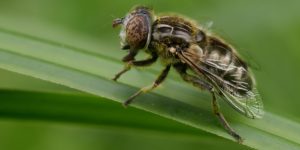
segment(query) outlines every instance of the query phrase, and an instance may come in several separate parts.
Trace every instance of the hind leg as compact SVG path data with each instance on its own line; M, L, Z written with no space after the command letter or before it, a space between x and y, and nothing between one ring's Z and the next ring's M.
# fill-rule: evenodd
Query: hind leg
M243 140L242 140L241 136L234 131L230 126L229 124L224 117L219 108L216 98L214 91L212 90L211 92L212 96L212 108L214 113L218 118L220 122L230 135L231 135L240 143L242 143Z
M216 98L214 89L212 85L206 81L198 77L191 75L186 72L187 68L186 64L178 63L180 64L175 64L174 67L180 75L182 78L184 80L188 82L201 89L207 90L211 92L212 96L212 109L214 114L215 114L222 125L230 135L234 137L239 143L242 143L242 139L241 136L236 133L230 126L221 112L217 103L217 99Z

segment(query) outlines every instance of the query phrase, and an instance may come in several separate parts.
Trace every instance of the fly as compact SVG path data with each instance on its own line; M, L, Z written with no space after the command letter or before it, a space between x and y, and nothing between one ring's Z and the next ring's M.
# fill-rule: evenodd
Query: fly
M255 81L250 69L247 64L239 56L235 49L221 38L206 31L201 26L190 20L177 16L155 16L152 10L146 7L140 6L134 8L123 18L118 18L113 21L113 27L121 26L120 36L122 49L127 50L128 54L122 59L125 64L125 68L113 77L115 81L132 67L148 66L152 64L160 57L165 67L152 85L142 88L137 92L131 96L124 102L124 106L128 106L138 95L148 92L154 89L164 81L167 76L171 66L179 73L183 80L203 90L208 90L212 96L212 110L226 130L231 135L240 143L242 142L242 137L233 130L219 109L216 96L220 97L236 110L247 117L252 118L261 118L264 114L262 101L257 91ZM134 60L139 51L144 51L152 57L144 60ZM188 73L189 69L192 73Z

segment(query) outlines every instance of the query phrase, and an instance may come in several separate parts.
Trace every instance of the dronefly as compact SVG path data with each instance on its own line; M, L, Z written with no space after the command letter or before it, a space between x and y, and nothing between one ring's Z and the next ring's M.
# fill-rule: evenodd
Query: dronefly
M130 70L131 67L148 66L155 62L159 58L165 67L151 86L144 87L127 99L124 103L125 106L129 105L138 95L152 90L162 83L167 76L171 67L175 68L185 82L190 83L196 87L210 92L212 96L212 110L226 130L231 135L239 142L243 142L241 136L234 131L224 117L218 106L216 95L224 100L237 111L249 118L261 118L263 114L263 107L261 99L257 91L254 78L246 62L241 59L234 48L219 37L205 30L194 21L175 15L156 16L151 9L141 6L133 8L124 18L118 18L113 21L113 27L121 26L120 36L122 49L128 51L128 54L122 59L125 64L124 69L114 76L114 80L117 80L121 75ZM144 60L135 60L135 56L141 51L145 52L152 57Z

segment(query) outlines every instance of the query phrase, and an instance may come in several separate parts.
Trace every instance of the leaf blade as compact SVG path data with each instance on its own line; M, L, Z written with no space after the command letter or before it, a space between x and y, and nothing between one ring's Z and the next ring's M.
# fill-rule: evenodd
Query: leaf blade
M129 78L122 80L125 84L118 84L108 79L117 69L119 64L109 59L102 59L89 54L79 53L71 48L47 43L33 39L11 34L7 32L0 32L0 68L27 75L73 88L82 91L116 101L120 102L138 89L136 87L151 81L154 76L148 72L139 72L135 70L131 72ZM232 139L220 126L210 111L209 102L201 101L198 102L199 97L208 99L207 96L203 95L196 90L183 84L178 83L173 80L169 80L164 87L172 87L172 91L170 88L163 88L153 93L143 95L137 99L133 106L180 122L215 134L228 139ZM266 115L264 120L255 120L247 121L244 119L229 117L232 123L233 128L237 129L242 136L246 138L244 144L253 148L263 148L267 144L269 149L276 148L280 148L299 149L299 137L300 125L292 121L286 121L293 124L293 129L287 128L287 123L280 121L285 120L273 114ZM276 126L272 128L265 127L267 120L273 120L273 125L280 124L280 126ZM173 91L182 90L184 94L177 94ZM186 99L193 99L193 102L181 102ZM98 66L110 68L110 70L103 69L98 69ZM199 105L193 105L196 100ZM78 63L79 60L84 63ZM8 42L12 40L16 42ZM256 138L259 134L260 138ZM143 81L141 84L139 81Z
M120 146L120 142L115 140L117 136L119 140L123 135L126 142L122 144L124 147L133 146L131 149L140 149L149 143L153 143L159 147L156 149L164 149L165 146L180 150L185 144L190 143L188 149L198 149L199 146L205 146L211 149L218 149L225 147L231 149L247 149L247 146L237 145L233 142L227 140L170 120L152 114L144 111L133 108L123 109L118 103L94 96L85 94L67 93L56 93L10 90L0 90L0 95L1 99L0 104L0 133L0 144L2 149L13 149L16 142L20 148L27 149L23 145L34 146L35 148L36 139L42 139L46 136L54 137L55 140L50 140L48 143L61 146L58 141L63 141L68 140L75 148L89 141L98 141L90 143L96 149L104 145L108 145L110 149L121 149L119 148L112 148L114 144ZM62 126L68 130L73 127L77 128L70 133L65 133L65 130L58 130L59 134L53 134L53 127ZM91 135L85 131L80 134L73 134L78 132L78 128L87 128L86 130L93 130ZM99 137L94 134L100 131L105 131L109 133ZM39 128L45 128L45 126L51 129L46 129L47 135L43 134ZM42 143L38 149L44 149L50 146ZM38 134L35 133L32 140L32 135L37 128ZM7 146L8 148L3 147L8 143L12 143ZM33 131L27 126L33 126ZM28 139L25 135L29 135ZM23 141L31 141L29 143Z

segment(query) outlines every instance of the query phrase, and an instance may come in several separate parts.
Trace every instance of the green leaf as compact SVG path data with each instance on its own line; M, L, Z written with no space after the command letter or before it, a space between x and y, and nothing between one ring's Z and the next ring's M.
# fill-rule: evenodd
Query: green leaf
M47 81L37 79L29 76L25 76L21 74L19 74L1 69L0 70L0 89L3 90L10 90L29 91L49 92L60 93L82 93L82 92L60 85L55 84L50 82L45 82Z
M179 123L175 121L169 120L147 112L133 108L123 109L120 104L103 98L84 94L67 93L61 94L55 93L19 91L15 90L0 90L0 112L1 116L0 127L0 145L1 149L20 149L27 150L51 148L57 150L61 150L70 149L74 150L87 149L121 149L124 147L134 150L146 149L165 149L180 150L184 149L195 150L201 147L207 147L207 149L219 149L223 148L230 149L248 149L246 147L202 131ZM150 147L144 145L154 145Z
M111 77L122 68L121 63L115 59L112 51L117 51L117 49L108 49L110 46L98 46L99 53L92 53L96 50L89 50L68 45L18 32L11 31L3 27L0 31L0 68L48 81L69 87L121 103L140 87L150 84L155 78L157 71L162 67L157 67L153 70L133 70L122 78L120 83L112 82ZM231 136L226 133L210 110L210 98L208 94L204 92L200 92L196 89L178 79L176 75L172 75L161 87L151 93L143 95L137 98L131 106L148 111L159 115L191 126L217 135L224 138L233 140ZM291 120L286 119L268 111L262 120L250 120L239 115L227 107L227 105L222 103L222 108L231 125L245 140L243 144L253 148L262 149L300 149L300 124Z

